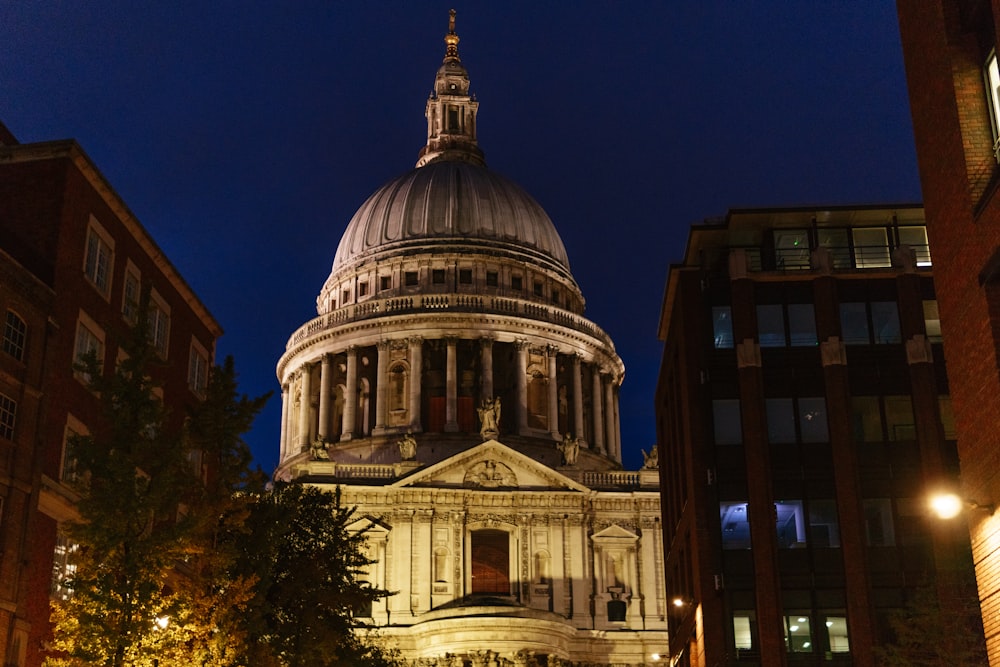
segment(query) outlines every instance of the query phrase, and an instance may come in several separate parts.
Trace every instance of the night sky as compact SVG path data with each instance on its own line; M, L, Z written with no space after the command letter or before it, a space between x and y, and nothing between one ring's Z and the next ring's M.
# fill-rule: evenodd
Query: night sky
M274 369L290 333L316 315L315 298L329 272L339 239L354 212L373 190L412 167L425 140L424 105L443 55L449 7L458 9L459 51L479 101L479 140L490 167L520 184L544 206L563 238L575 276L587 301L587 316L610 333L627 368L620 404L625 467L635 469L655 440L653 393L661 352L656 330L668 263L681 260L689 226L734 207L919 202L920 193L894 4L890 1L826 2L446 2L42 2L0 3L0 118L23 143L75 137L226 330L217 355L234 354L242 392L255 395L278 389ZM280 396L276 393L248 436L257 462L269 473L277 463Z

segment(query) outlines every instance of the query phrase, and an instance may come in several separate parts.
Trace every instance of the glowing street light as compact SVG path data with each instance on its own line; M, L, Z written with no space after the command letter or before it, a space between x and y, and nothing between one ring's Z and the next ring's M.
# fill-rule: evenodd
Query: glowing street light
M971 500L964 500L958 495L952 492L946 492L944 493L938 493L931 496L928 503L930 508L937 517L945 520L954 518L960 514L964 508L982 509L993 515L996 508L994 504L981 504Z

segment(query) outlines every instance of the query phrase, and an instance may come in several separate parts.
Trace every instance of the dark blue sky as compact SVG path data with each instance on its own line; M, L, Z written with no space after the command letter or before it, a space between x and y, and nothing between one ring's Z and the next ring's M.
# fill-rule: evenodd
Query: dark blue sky
M315 298L328 275L339 238L356 208L381 184L411 168L425 139L424 103L443 55L448 8L456 6L460 53L480 102L479 137L490 167L518 182L544 206L560 232L588 306L586 315L611 334L628 369L622 393L622 433L626 467L636 468L655 439L652 396L661 351L655 332L668 263L681 259L689 225L739 206L916 202L920 196L894 4L887 0L856 2L446 2L207 2L140 3L91 1L0 3L0 118L22 142L76 138L226 329L217 351L235 356L243 392L257 395L278 388L273 369L290 333L315 315ZM258 463L268 471L276 464L280 398L274 397L248 438Z

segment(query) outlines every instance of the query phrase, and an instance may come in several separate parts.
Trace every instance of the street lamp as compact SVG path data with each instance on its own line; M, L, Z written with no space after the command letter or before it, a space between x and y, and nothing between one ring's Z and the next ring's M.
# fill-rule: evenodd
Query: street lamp
M933 493L928 502L930 508L937 517L945 520L954 518L960 514L964 508L977 509L981 509L986 511L991 515L996 511L996 507L993 503L984 504L968 499L963 500L960 496L953 492Z

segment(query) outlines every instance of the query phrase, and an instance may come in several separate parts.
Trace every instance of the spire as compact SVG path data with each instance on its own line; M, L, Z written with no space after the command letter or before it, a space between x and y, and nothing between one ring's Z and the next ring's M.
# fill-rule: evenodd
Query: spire
M434 161L453 160L469 162L480 165L485 165L483 154L477 145L476 130L476 118L478 111L478 102L469 92L470 85L467 71L461 61L458 52L459 38L455 31L456 10L449 11L449 30L445 37L446 51L443 61L436 74L434 88L426 103L425 114L427 121L427 143L420 152L417 166L419 167Z

